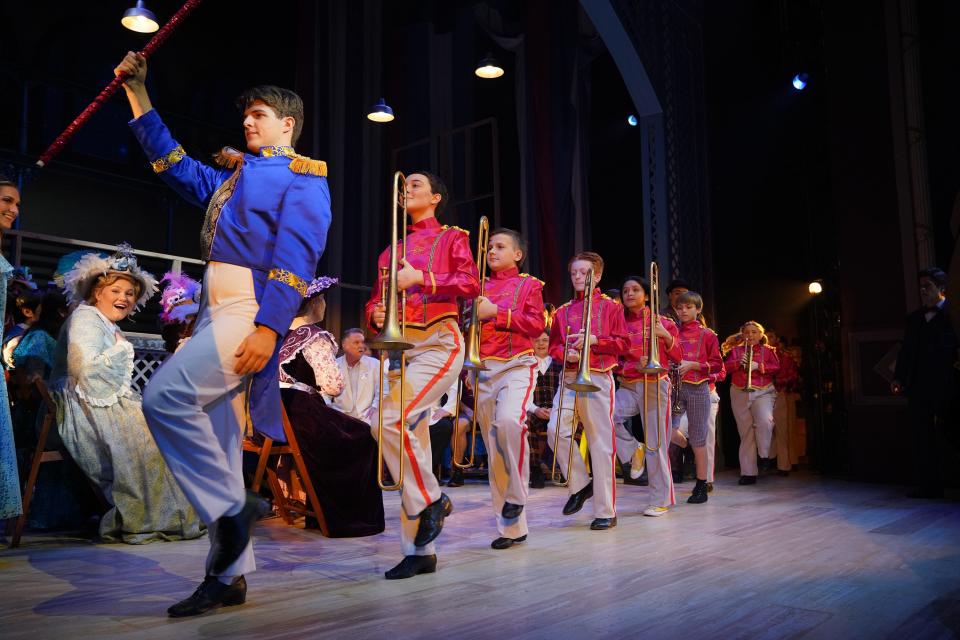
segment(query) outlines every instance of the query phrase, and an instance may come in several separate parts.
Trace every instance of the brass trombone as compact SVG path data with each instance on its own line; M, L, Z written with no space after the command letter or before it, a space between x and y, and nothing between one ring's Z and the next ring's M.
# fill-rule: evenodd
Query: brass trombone
M655 376L654 381L656 390L657 420L653 430L657 435L655 447L650 447L647 442L644 442L645 451L653 453L657 452L661 446L661 409L660 376L666 369L659 360L658 341L655 331L660 321L658 312L659 306L659 270L656 262L651 262L649 268L649 278L650 296L649 301L650 313L648 361L641 371L644 375L643 419L646 423L648 407L648 376ZM650 425L644 424L644 431L645 441L650 439ZM678 379L682 381L682 376L678 375ZM679 393L679 384L676 392Z
M554 452L551 469L551 480L557 486L565 487L569 485L572 471L575 436L579 421L579 413L578 400L581 393L592 393L599 390L599 386L592 382L590 371L590 339L592 324L592 316L594 281L594 271L592 266L587 274L580 334L583 338L579 353L579 365L576 378L570 383L566 383L566 372L562 370L553 447ZM572 413L572 421L566 473L562 482L557 479L557 463L561 426L561 419L564 409L564 399L567 386L576 392L572 409L565 408ZM566 356L572 343L570 331L571 327L567 324L564 345L564 369L566 365Z
M399 236L399 216L401 207L404 225L406 224L406 214L405 175L397 170L393 177L392 220L388 283L383 282L383 272L381 272L381 301L385 306L385 316L382 330L377 336L367 343L370 348L379 350L380 369L379 374L379 385L380 401L378 409L377 439L378 445L378 467L377 478L378 484L383 491L392 491L401 490L403 485L405 433L404 411L405 359L403 352L415 346L404 338L406 323L402 315L406 300L406 292L400 292L400 307L398 312L397 247ZM387 485L384 479L383 434L383 413L386 402L383 395L384 385L385 364L389 366L388 351L399 351L400 366L399 387L399 439L399 473L393 485ZM401 251L401 259L406 259L406 234L404 233Z
M479 395L478 390L479 372L487 369L480 357L480 323L478 315L478 301L484 294L487 264L486 257L489 240L489 222L487 216L480 216L477 244L476 261L480 279L480 288L478 298L473 302L468 333L465 339L466 345L463 367L473 374L473 414L471 426L471 451L469 459L464 463L459 462L463 457L463 451L456 451L460 438L455 436L452 454L452 463L456 468L465 469L472 467L475 459L476 441L478 426L477 412ZM458 383L457 401L454 417L454 433L456 434L459 424L460 404L463 388L463 380Z

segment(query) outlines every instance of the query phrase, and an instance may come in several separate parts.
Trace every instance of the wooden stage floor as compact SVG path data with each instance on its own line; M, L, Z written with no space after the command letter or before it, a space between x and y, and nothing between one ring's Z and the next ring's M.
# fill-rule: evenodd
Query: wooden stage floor
M723 473L706 505L679 504L670 515L657 519L640 516L647 489L618 486L619 527L605 532L588 531L591 504L572 518L559 514L566 495L559 487L531 491L530 515L531 535L529 543L504 551L493 551L488 544L495 536L485 483L447 490L456 507L439 541L439 573L388 583L381 574L399 560L395 515L397 495L387 495L388 531L376 537L333 540L271 520L258 523L255 542L259 570L250 576L248 603L196 618L169 621L164 609L196 587L208 545L207 540L132 546L33 536L18 550L0 552L0 638L78 640L88 638L352 638L439 638L516 640L530 638L948 638L960 635L960 502L905 500L902 488L824 479L810 474L763 478L756 487L737 487L735 474ZM679 485L678 498L684 502L692 484Z

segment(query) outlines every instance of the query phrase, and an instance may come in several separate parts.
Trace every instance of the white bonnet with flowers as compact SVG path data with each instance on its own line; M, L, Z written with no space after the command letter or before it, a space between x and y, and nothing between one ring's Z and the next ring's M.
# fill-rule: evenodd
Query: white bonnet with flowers
M140 287L140 294L134 307L139 310L158 290L158 282L152 274L140 268L134 255L132 246L127 243L121 243L113 255L104 257L96 253L90 253L81 257L63 277L65 290L69 301L73 303L87 300L98 278L110 274L123 275L136 281Z

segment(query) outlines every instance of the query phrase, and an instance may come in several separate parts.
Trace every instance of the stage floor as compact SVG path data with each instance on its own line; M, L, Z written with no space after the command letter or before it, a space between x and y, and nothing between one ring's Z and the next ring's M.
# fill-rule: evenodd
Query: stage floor
M619 526L609 531L589 531L591 503L572 518L559 514L566 497L565 489L532 490L529 504L531 536L527 543L501 552L489 548L495 534L485 483L447 489L456 507L439 540L439 572L402 581L385 581L382 573L399 560L396 523L397 495L387 495L388 530L377 537L330 540L273 519L258 524L255 542L259 571L249 576L248 604L189 619L169 620L164 609L191 592L199 581L208 540L135 546L108 545L38 536L25 538L23 549L0 552L0 636L5 639L172 638L438 638L518 640L524 638L946 638L960 635L960 502L904 500L902 488L829 480L806 474L765 478L755 487L737 487L735 474L725 472L705 505L685 505L691 482L678 486L678 505L670 515L656 519L641 516L647 488L618 486Z

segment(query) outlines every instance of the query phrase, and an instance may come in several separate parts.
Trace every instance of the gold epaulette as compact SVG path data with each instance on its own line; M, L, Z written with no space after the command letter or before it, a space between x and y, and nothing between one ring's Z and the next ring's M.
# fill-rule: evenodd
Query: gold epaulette
M297 155L293 155L289 166L290 170L298 174L313 175L323 177L327 176L327 167L326 162L319 160L315 160L305 156Z
M214 161L219 165L231 169L235 169L244 163L244 154L236 149L231 147L223 147L219 152L214 155Z
M620 301L612 298L604 293L601 293L599 298L609 300L615 303L616 304L620 305L621 303Z
M454 225L443 225L441 230L454 229L463 233L469 236L470 232L469 231Z
M530 278L540 283L541 286L545 286L545 282L542 280L536 277L526 273L519 273L520 277L525 278Z

